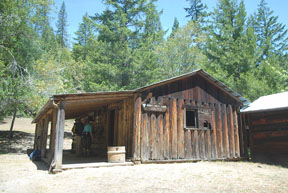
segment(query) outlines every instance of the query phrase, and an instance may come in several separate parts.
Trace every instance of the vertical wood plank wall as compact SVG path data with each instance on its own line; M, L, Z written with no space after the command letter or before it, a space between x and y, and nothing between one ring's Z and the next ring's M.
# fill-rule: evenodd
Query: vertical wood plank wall
M244 139L246 139L241 117L238 116L241 103L230 96L211 82L199 75L188 77L166 84L150 88L141 92L143 101L151 92L153 97L149 101L150 105L158 104L162 105L164 102L167 107L166 113L154 112L145 112L142 108L141 113L141 128L140 132L141 136L141 161L154 160L173 160L178 159L201 160L229 159L238 158L246 154ZM184 109L182 108L183 104L201 107L210 108L212 113L211 122L212 130L192 130L184 129L183 113L185 113Z
M114 129L115 127L114 134L114 145L117 146L125 146L126 150L126 157L132 157L132 145L133 139L132 141L133 133L133 126L134 106L134 102L133 98L129 98L123 100L119 102L113 103L109 105L108 104L108 109L112 110L113 108L115 111L115 124ZM107 113L106 125L107 139L108 141L109 129L109 124L110 120L109 119L109 115Z
M197 101L181 99L169 98L169 104L166 113L154 112L147 112L142 109L141 118L141 161L154 160L174 160L178 159L201 160L231 159L240 157L240 152L237 108L230 105L212 103L198 103ZM198 107L209 107L212 111L212 130L188 130L183 128L183 114L184 110L182 107L183 103L187 105L192 104ZM155 104L153 97L149 104ZM158 99L160 102L162 99Z

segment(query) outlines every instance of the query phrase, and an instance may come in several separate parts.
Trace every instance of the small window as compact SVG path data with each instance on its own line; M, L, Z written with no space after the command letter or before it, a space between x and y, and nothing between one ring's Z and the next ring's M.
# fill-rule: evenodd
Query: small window
M185 128L198 128L198 114L197 109L185 109L185 116L184 118Z
M206 120L204 120L203 125L203 129L206 130L211 129L211 124Z

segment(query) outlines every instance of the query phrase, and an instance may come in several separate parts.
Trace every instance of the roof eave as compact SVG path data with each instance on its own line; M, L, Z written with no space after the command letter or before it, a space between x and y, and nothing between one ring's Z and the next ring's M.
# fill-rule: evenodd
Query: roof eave
M245 110L239 112L244 114L257 113L268 112L275 111L284 110L288 110L288 107L282 107L278 108L274 108L266 109L252 110L245 111Z

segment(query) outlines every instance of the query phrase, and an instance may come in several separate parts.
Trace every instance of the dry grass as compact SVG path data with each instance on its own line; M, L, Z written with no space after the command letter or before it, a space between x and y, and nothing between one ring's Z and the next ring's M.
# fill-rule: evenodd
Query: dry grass
M153 164L119 167L69 170L55 175L48 174L46 166L40 162L33 163L23 151L0 153L0 192L75 192L230 192L288 192L288 169L283 167L263 164L244 162L206 162L175 164ZM20 138L19 146L23 143L32 146L34 127L29 126L29 121L20 118L14 131L23 132ZM0 127L0 134L9 129L9 126L1 124ZM3 137L0 140L0 148L6 148L8 152L7 144L2 143ZM18 148L23 150L28 147Z

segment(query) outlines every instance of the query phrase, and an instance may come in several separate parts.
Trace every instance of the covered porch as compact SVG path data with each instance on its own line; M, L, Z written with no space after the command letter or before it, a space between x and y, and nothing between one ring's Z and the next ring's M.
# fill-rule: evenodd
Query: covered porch
M89 93L53 95L43 107L32 122L36 124L34 144L34 149L38 149L41 150L41 159L50 166L50 171L56 172L64 169L88 167L105 167L117 165L131 165L130 159L132 155L132 146L134 102L134 91L121 91L117 92L105 92ZM78 118L91 119L92 120L91 124L93 127L93 142L91 146L91 155L88 157L84 157L80 155L73 154L71 150L63 150L65 120ZM126 161L123 163L107 163L107 146L125 146L126 154ZM48 141L48 131L51 134Z

